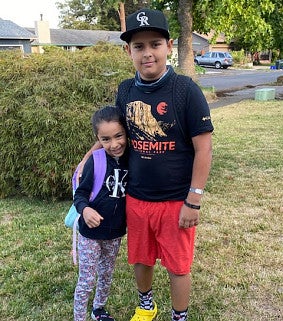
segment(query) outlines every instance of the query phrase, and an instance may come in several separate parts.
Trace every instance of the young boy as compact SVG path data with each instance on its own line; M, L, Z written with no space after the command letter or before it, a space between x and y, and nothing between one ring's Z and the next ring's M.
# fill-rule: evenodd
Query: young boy
M187 321L190 287L190 270L193 259L195 228L198 224L201 199L210 169L212 154L211 134L213 130L208 105L199 87L192 81L178 89L178 94L174 86L175 72L171 66L166 66L167 56L172 52L173 42L169 35L167 20L161 11L146 9L142 9L129 16L126 20L126 31L120 35L126 43L126 50L133 63L136 70L135 78L126 96L122 90L123 82L119 87L116 103L125 116L130 141L129 170L129 178L126 205L128 244L128 262L134 264L134 268L140 302L131 321L152 321L157 313L157 304L153 299L152 283L154 266L158 258L169 273L172 308L172 320ZM187 136L185 140L178 124L178 117L185 117L186 129ZM177 108L187 111L178 114L176 104L181 101L176 95L182 95L183 105Z

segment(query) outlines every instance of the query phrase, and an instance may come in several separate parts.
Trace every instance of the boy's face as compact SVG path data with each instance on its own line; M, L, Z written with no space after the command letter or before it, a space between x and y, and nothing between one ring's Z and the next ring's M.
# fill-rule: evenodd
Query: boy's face
M129 55L133 62L135 69L139 72L142 79L148 81L153 81L159 79L166 71L166 66L167 56L171 53L173 45L173 40L171 39L167 41L160 33L153 31L143 31L137 33L132 36L130 43L126 45L126 49Z

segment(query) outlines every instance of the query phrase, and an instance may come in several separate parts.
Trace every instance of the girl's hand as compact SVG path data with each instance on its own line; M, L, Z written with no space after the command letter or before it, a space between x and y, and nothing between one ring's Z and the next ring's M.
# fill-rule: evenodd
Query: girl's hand
M103 219L103 217L96 211L90 207L85 207L83 211L83 217L86 223L89 228L93 228L98 227Z
M79 185L79 181L82 175L83 169L86 162L89 157L91 156L92 152L93 151L103 147L102 146L101 144L98 140L85 155L80 163L79 163L77 175L77 181L76 179L77 186Z

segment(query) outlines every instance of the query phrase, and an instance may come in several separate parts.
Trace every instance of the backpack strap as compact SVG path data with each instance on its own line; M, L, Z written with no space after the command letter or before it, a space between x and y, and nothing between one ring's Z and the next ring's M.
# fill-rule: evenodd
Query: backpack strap
M77 265L77 244L76 246L77 240L77 228L78 222L80 215L78 214L74 221L72 229L72 253L73 261L74 265Z
M125 106L126 104L126 103L130 89L134 83L134 78L130 78L125 80L120 84L118 88L118 92L117 97L119 97L119 100L121 104L121 106Z
M103 184L107 166L106 155L106 151L102 148L92 152L94 168L94 179L92 191L90 195L90 201L93 201L99 192Z
M74 197L74 193L78 186L77 179L78 171L80 167L81 163L79 163L72 177L72 183L73 195Z
M184 75L176 74L175 73L173 81L173 102L175 117L178 126L180 130L185 141L191 143L191 139L189 137L188 129L186 119L187 119L187 115L188 103L190 92L192 81L190 77Z

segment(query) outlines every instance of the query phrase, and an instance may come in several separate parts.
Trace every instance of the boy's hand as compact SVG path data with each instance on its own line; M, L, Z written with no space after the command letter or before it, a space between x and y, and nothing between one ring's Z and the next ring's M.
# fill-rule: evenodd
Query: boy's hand
M79 183L79 181L82 175L83 169L86 162L89 157L91 156L92 152L92 151L96 150L100 148L102 148L102 146L98 140L85 155L82 160L79 164L78 169L76 181L78 187Z
M96 211L90 207L85 207L83 211L83 217L86 223L89 228L93 228L98 227L103 219L103 217Z
M199 210L190 208L184 205L181 207L179 219L179 227L182 228L189 228L195 226L197 226L199 223Z

